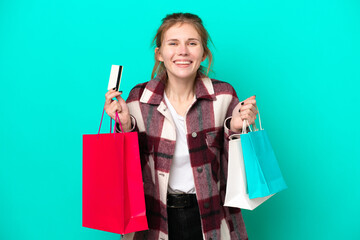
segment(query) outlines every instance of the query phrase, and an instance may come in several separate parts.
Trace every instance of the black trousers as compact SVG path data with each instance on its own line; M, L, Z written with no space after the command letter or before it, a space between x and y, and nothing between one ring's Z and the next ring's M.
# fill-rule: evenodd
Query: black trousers
M199 210L197 203L189 207L181 208L167 208L168 218L169 240L203 240L200 215Z

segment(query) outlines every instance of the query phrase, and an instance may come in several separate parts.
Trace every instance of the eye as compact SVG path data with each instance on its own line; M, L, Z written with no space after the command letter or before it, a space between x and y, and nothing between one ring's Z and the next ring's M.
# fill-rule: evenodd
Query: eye
M169 45L174 46L177 44L174 42L170 42Z
M197 44L197 42L190 42L189 45L194 46L198 45Z

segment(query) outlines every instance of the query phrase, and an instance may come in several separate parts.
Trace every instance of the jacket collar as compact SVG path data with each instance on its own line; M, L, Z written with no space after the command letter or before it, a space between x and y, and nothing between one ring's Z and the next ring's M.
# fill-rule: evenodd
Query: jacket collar
M159 105L163 98L164 91L165 87L165 83L167 76L165 71L160 74L158 74L155 78L151 80L147 83L145 88L140 99L141 103L153 104L154 105ZM214 101L216 98L214 91L213 85L211 79L203 75L198 71L195 82L195 91L196 99L205 99Z

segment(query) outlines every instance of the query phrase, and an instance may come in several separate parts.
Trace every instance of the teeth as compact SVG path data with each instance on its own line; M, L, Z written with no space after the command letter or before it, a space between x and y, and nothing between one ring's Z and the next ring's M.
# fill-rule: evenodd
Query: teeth
M177 61L174 63L179 64L189 64L192 62L188 61Z

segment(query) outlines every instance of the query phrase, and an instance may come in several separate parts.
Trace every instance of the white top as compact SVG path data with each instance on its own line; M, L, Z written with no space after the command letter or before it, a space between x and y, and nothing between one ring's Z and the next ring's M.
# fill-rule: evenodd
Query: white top
M169 182L168 193L195 193L195 189L194 178L190 162L190 158L188 146L186 136L186 123L184 117L178 114L172 105L164 92L165 101L169 109L176 127L176 142L174 156L172 160L172 163L169 176Z

